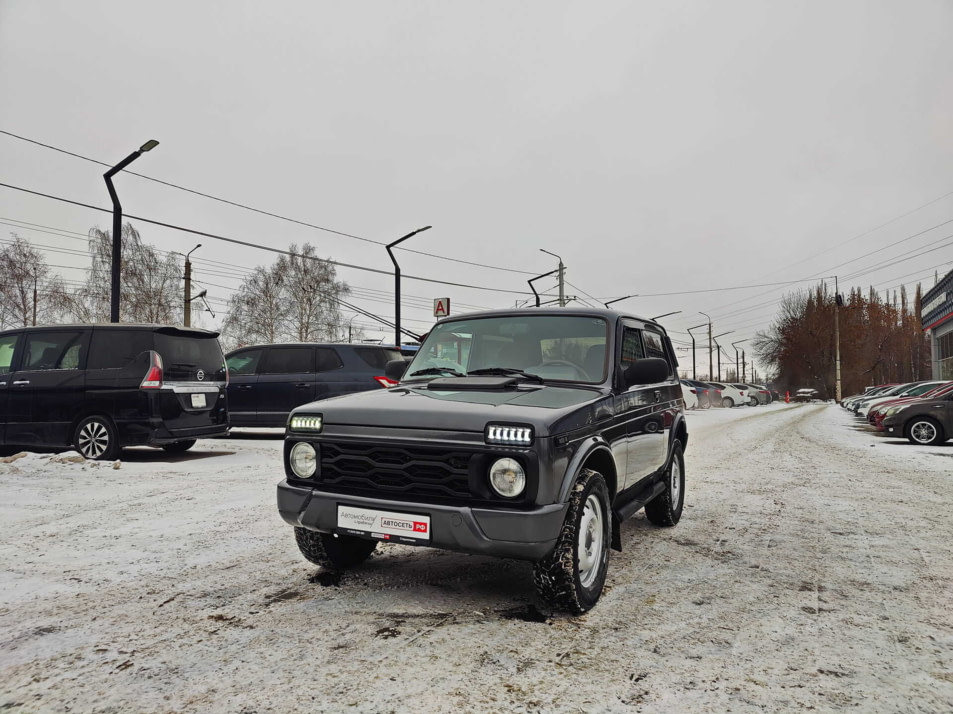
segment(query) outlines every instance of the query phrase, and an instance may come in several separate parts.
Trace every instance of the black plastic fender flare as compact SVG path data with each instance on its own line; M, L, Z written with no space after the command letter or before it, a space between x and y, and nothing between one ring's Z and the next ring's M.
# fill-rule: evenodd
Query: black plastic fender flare
M578 477L584 465L594 455L598 454L610 463L612 470L611 474L603 473L604 478L612 480L608 484L612 498L616 496L618 481L618 473L616 472L615 461L608 443L602 436L593 436L584 440L579 446L571 459L563 476L557 499L557 503L567 503L570 492Z

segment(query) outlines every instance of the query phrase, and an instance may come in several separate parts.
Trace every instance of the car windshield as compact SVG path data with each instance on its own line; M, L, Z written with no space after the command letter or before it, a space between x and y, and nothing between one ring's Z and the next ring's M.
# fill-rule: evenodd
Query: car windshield
M405 379L412 380L454 375L508 376L537 379L595 384L605 381L607 365L608 322L600 317L527 314L446 321L438 324L429 334L405 373Z

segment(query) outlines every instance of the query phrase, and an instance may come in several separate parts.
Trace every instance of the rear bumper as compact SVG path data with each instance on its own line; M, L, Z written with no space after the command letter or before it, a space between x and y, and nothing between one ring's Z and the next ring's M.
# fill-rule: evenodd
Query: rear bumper
M333 532L337 525L337 504L403 513L417 513L429 515L431 520L431 547L478 554L538 561L552 551L564 521L568 504L544 505L530 511L514 511L375 499L323 492L316 489L294 486L283 480L277 487L278 514L290 525L328 533Z

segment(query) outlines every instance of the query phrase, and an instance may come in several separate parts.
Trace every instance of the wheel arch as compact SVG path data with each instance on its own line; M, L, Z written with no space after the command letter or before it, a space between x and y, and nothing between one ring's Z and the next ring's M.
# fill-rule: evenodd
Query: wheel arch
M576 452L570 461L563 478L558 497L558 503L565 503L568 499L570 491L582 470L588 468L598 471L604 477L610 496L610 506L617 493L618 487L618 476L614 458L607 443L602 438L593 438L584 443Z
M683 451L687 450L688 436L687 422L683 414L678 414L671 429L670 434L668 448L668 459L670 459L674 448L675 441L680 441Z

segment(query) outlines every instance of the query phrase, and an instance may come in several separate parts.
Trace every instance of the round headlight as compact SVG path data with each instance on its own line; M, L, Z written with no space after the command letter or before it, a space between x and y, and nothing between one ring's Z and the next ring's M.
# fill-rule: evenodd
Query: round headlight
M496 461L492 466L489 473L489 478L491 486L499 495L509 498L515 497L522 493L526 484L525 472L521 465L515 460L510 458L503 458Z
M304 479L310 478L315 474L316 468L316 452L314 448L310 443L304 442L299 442L292 447L289 458L292 471L298 477Z

